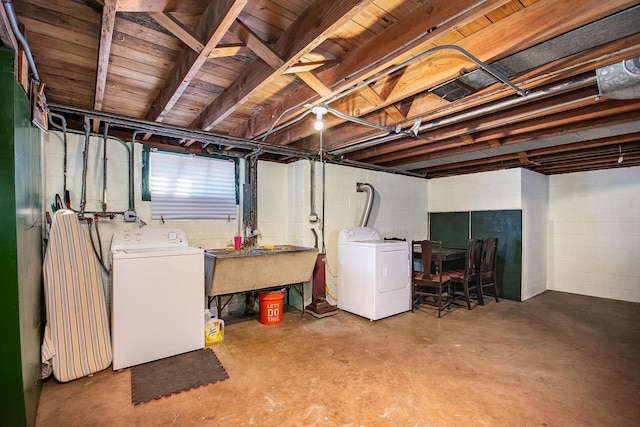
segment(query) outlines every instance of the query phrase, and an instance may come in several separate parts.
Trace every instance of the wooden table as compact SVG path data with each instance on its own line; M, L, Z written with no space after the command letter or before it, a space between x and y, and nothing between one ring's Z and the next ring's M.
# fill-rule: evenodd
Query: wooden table
M442 247L440 251L432 253L432 259L435 260L447 261L452 261L462 259L464 259L466 254L466 248L462 248ZM416 255L421 253L421 246L418 244L413 244L413 253Z

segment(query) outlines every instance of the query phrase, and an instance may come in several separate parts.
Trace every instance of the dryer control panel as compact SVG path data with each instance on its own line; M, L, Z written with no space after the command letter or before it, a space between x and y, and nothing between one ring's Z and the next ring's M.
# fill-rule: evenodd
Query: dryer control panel
M156 249L182 247L189 247L186 235L183 230L172 228L143 228L139 229L118 231L113 235L111 247L111 251L150 249Z

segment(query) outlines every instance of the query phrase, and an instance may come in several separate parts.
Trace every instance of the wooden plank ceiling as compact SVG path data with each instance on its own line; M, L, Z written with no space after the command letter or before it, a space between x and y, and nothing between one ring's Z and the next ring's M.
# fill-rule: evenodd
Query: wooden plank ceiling
M12 3L31 50L52 111L63 105L71 127L83 116L70 110L87 110L209 132L229 138L215 144L193 138L171 138L147 132L144 143L243 155L263 145L262 159L287 162L299 157L267 149L284 146L334 162L419 175L429 178L517 167L550 174L640 165L640 88L622 89L623 99L604 90L597 73L617 67L623 69L634 84L640 85L640 8L637 1L621 0L433 0L163 0L19 0ZM313 105L327 107L322 135L314 127ZM113 124L109 130L131 139L131 129ZM10 32L2 21L3 44L7 45Z

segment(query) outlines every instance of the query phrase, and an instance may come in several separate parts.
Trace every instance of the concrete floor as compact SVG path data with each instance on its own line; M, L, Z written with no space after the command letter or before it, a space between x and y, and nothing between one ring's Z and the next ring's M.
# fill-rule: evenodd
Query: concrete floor
M130 368L114 373L111 369L63 385L51 379L45 382L37 416L37 426L209 425L214 426L626 426L637 426L640 418L640 305L549 291L523 303L504 301L469 310L458 308L438 319L430 307L373 322L345 312L319 320L292 310L286 313L282 325L268 326L252 321L227 326L225 342L212 348L230 376L227 380L136 406L131 403Z

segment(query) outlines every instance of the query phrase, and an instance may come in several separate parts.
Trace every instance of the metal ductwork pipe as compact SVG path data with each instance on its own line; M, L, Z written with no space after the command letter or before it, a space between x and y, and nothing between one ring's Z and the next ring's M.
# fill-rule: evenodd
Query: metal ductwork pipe
M356 188L357 192L367 192L367 200L365 209L363 212L362 217L360 223L360 227L366 227L368 222L369 217L372 207L374 199L374 189L371 184L365 183L357 183Z
M16 15L14 10L12 4L11 0L1 0L3 1L7 16L12 30L17 40L22 46L26 56L28 63L33 75L34 80L39 84L41 80L36 68L35 62L28 44L24 36L20 31Z
M597 79L600 95L605 96L610 99L616 99L620 100L627 99L640 99L640 57L634 57L596 70Z

